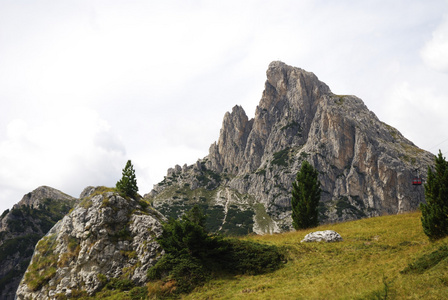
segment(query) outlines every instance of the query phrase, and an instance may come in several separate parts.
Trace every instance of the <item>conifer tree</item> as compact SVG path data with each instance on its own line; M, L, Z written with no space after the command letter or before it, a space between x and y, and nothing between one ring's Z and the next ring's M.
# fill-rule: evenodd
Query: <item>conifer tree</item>
M420 207L422 212L421 222L425 233L431 240L435 240L444 237L448 235L448 163L442 155L441 151L439 149L439 154L435 158L435 168L434 173L430 167L428 167L428 175L427 182L424 186L425 188L425 196L426 204L421 203Z
M133 197L137 196L138 188L137 186L137 182L134 169L130 159L128 160L125 167L122 171L122 177L116 184L116 189L117 189L119 193L123 194L125 196Z
M320 198L321 189L320 188L320 183L318 180L318 173L308 161L304 161L299 172L297 173L295 182L292 185L292 201L291 199L293 225L296 230L314 227L318 226L319 223L318 218L318 209Z

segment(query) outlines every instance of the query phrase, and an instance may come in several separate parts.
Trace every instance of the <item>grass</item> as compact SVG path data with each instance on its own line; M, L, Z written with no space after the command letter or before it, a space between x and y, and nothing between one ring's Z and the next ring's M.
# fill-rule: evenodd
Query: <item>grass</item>
M448 242L448 238L431 244L423 232L420 219L421 213L410 213L401 215L380 217L324 226L309 230L262 236L249 236L244 239L286 247L290 261L282 268L272 273L255 276L237 276L232 278L211 281L199 288L183 299L386 299L448 299L448 259L443 259L437 264L421 274L400 272L406 268L437 250ZM345 240L339 243L299 243L309 231L335 229Z
M416 212L406 214L378 217L342 223L320 226L315 229L260 236L250 235L239 239L281 247L286 253L288 261L283 267L273 272L260 275L238 275L223 277L209 281L203 286L195 289L188 295L184 295L180 299L393 299L448 299L448 238L442 239L434 243L430 242L423 232L420 219L422 213ZM308 232L327 229L338 231L345 241L337 243L299 243ZM96 299L133 299L128 291L107 291L111 294L98 294ZM153 293L154 283L149 283L146 288Z
M42 287L45 284L56 274L56 270L58 258L54 251L56 247L56 235L55 234L48 236L46 236L40 240L36 246L35 253L33 260L29 267L27 272L24 277L24 281L32 291L36 291Z

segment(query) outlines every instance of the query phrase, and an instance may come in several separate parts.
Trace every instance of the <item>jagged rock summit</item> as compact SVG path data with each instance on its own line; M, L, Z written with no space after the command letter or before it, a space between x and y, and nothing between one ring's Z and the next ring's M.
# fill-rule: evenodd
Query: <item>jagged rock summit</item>
M154 239L162 232L161 223L165 218L143 201L130 198L124 198L112 189L101 187L88 187L82 192L79 204L50 230L46 236L40 240L36 247L30 264L17 290L17 299L55 299L59 296L70 297L78 295L93 295L112 279L132 281L136 286L145 283L147 271L164 252Z
M0 216L0 299L5 300L14 300L15 293L32 256L34 248L39 239L50 230L52 226L66 214L78 200L51 187L42 186L23 196L22 200L15 205L11 210L7 210Z
M23 196L23 198L15 205L20 206L27 205L31 207L38 207L47 199L55 199L71 201L71 200L76 199L56 189L46 186L40 186L31 192Z
M363 101L355 96L333 94L328 86L311 73L276 61L269 65L263 94L253 119L249 119L242 107L236 106L229 112L225 114L218 141L212 144L208 155L193 165L169 169L166 177L147 196L162 213L176 217L194 204L200 204L212 219L208 225L211 230L236 234L278 232L291 229L290 191L292 183L303 161L308 160L318 171L322 189L320 212L320 222L334 222L415 210L424 199L423 187L410 184L417 170L425 179L427 167L433 164L434 155L417 147L396 129L382 122L366 106Z

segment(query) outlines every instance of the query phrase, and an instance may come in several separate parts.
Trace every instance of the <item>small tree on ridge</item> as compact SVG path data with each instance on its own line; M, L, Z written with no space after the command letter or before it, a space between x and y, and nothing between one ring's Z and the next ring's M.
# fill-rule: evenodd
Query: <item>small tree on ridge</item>
M429 166L428 169L428 174L427 183L424 185L425 189L425 196L426 204L421 203L420 207L422 212L421 222L425 233L431 240L442 238L448 235L448 163L442 155L439 149L439 154L435 158L435 168L434 173Z
M130 159L128 160L125 167L122 171L122 177L116 184L116 188L118 192L126 196L132 197L136 196L138 191L137 182L134 169Z
M295 182L292 185L292 201L291 199L292 211L293 227L297 230L319 226L318 213L318 209L320 198L321 189L320 188L320 183L318 180L318 173L308 161L304 161L299 172L297 174Z

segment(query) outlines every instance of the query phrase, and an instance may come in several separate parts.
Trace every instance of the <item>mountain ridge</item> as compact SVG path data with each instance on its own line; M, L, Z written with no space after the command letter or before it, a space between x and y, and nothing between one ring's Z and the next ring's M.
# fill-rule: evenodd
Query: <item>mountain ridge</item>
M318 213L321 223L331 223L389 214L397 214L413 210L424 200L423 187L410 184L417 168L425 178L427 166L433 165L433 155L417 147L394 128L380 121L357 96L336 95L312 73L274 61L268 68L264 92L253 118L249 119L241 106L235 105L230 112L225 113L218 141L211 145L208 155L191 165L176 166L169 169L165 178L143 199L124 197L113 188L87 186L76 201L76 205L37 243L33 256L17 292L18 299L91 296L112 283L140 289L147 281L147 270L164 254L156 239L161 233L163 222L169 217L177 218L196 204L207 213L206 227L211 231L234 235L274 233L291 230L290 188L297 172L305 159L318 170L323 193ZM32 211L46 208L48 203L39 199L47 194L46 187L26 195L13 209Z
M428 165L433 165L433 155L417 147L396 129L380 121L357 96L335 95L326 84L320 81L315 74L275 61L268 66L265 87L259 104L256 108L254 118L249 119L241 106L235 105L230 112L225 113L218 141L210 145L209 154L192 165L168 169L167 175L146 197L163 213L177 217L194 203L202 204L205 210L221 220L221 225L228 223L227 216L228 208L233 206L235 215L242 214L253 219L246 229L258 233L287 231L291 229L290 208L290 187L302 161L306 159L318 170L323 192L320 213L321 222L334 222L415 210L424 199L423 188L412 186L411 182L416 170L425 178ZM234 227L243 225L237 222Z
M92 295L101 289L111 281L121 280L121 283L131 286L144 284L147 279L147 271L160 257L164 253L155 239L162 233L161 223L166 220L161 214L149 206L146 202L128 197L124 198L113 188L88 186L80 195L80 200L67 215L54 225L48 233L37 243L33 256L16 292L17 299L54 299Z
M16 290L31 258L36 244L58 220L62 218L76 202L76 199L48 186L41 186L23 196L23 198L9 210L4 211L0 218L0 299L9 300L14 299Z

